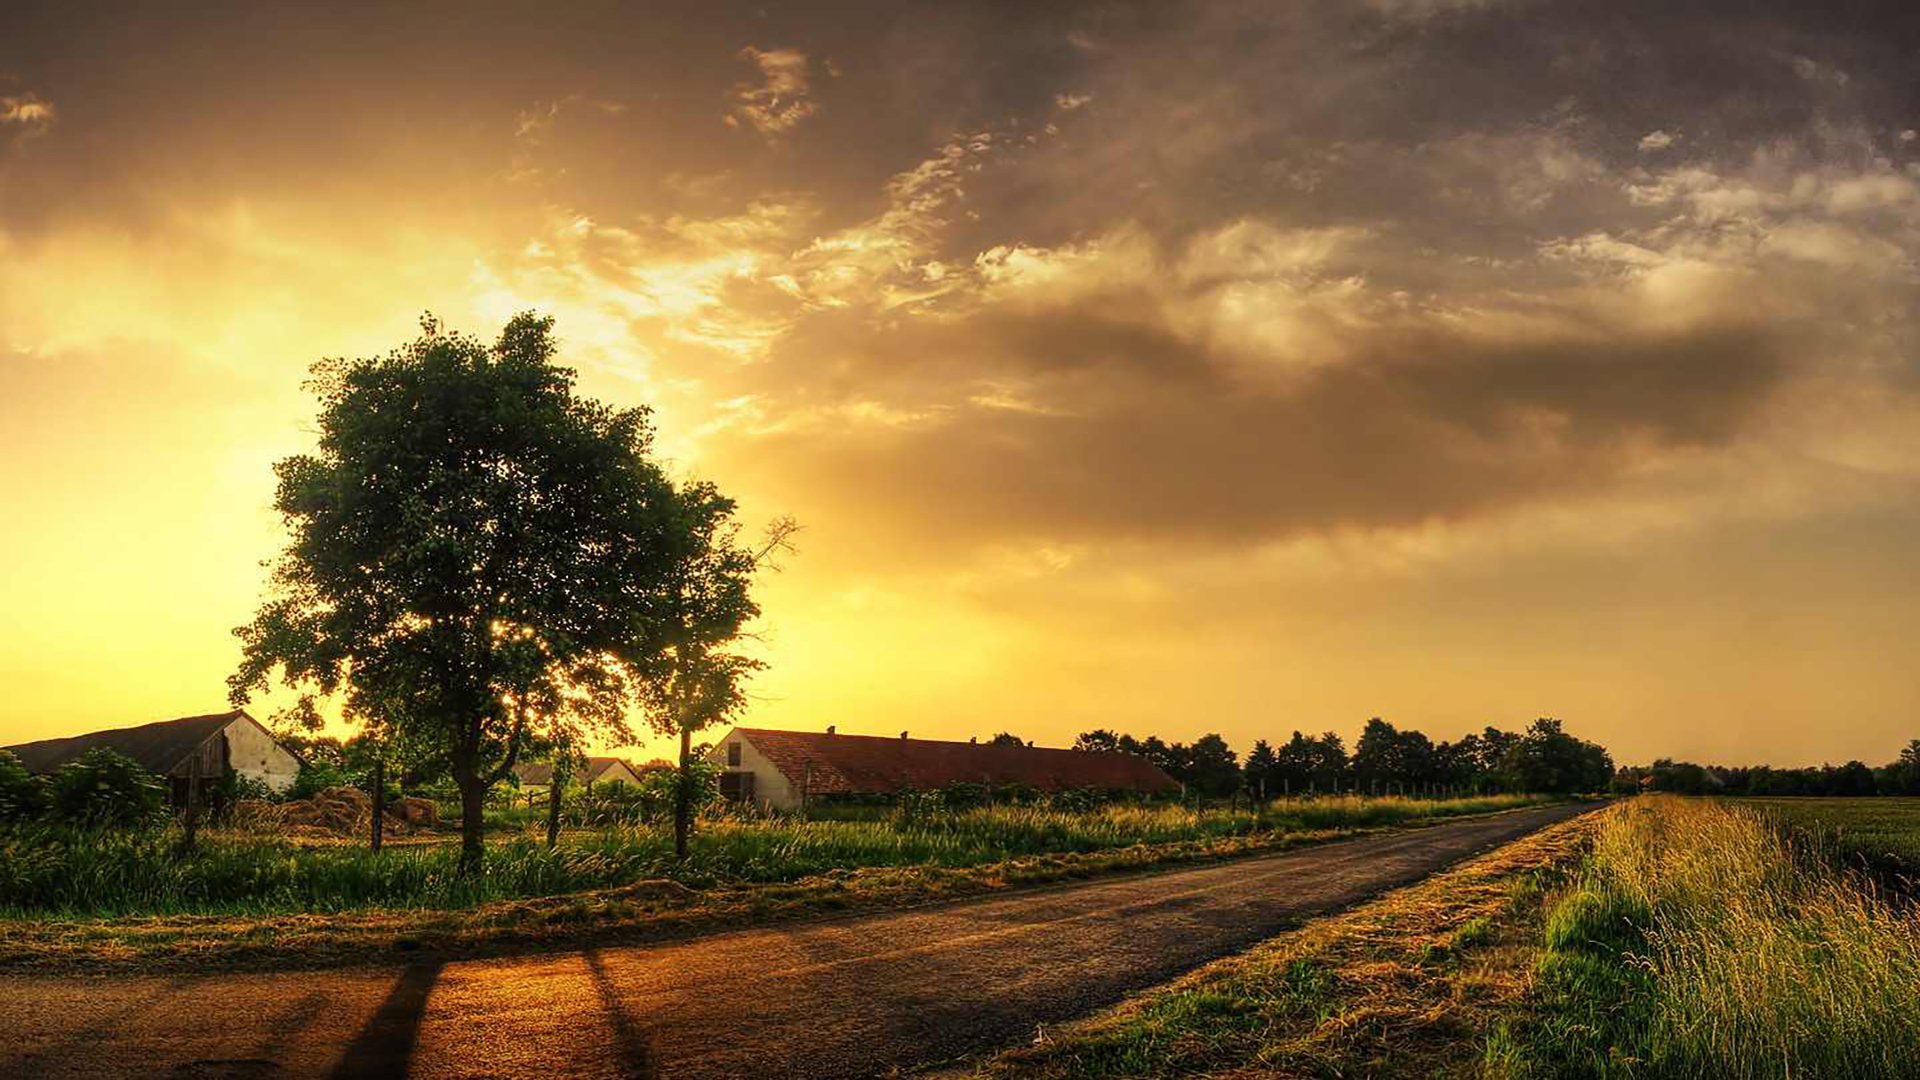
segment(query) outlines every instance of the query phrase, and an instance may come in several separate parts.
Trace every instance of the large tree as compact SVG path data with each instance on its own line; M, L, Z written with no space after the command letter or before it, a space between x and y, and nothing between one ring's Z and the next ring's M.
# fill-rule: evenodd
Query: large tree
M1557 719L1539 718L1519 737L1507 754L1501 767L1517 790L1541 793L1574 793L1604 791L1613 777L1613 764L1607 752L1598 744L1582 740L1564 731L1562 723ZM1866 773L1867 788L1871 790L1871 773ZM1697 782L1693 789L1696 794L1702 785Z
M334 698L345 718L383 735L390 744L444 754L462 800L463 868L480 864L484 798L536 737L565 738L596 730L630 742L626 710L663 671L662 663L696 603L683 595L676 576L699 559L701 507L716 511L710 488L679 490L652 458L648 411L610 408L576 394L573 372L556 364L551 320L525 313L512 319L491 346L424 320L422 336L383 358L321 361L308 385L320 400L317 449L279 462L276 504L293 536L273 569L269 594L252 623L237 629L245 651L230 684L236 703L265 688L274 674L301 694L294 712L313 727L322 713L315 699Z
M1199 793L1207 797L1224 798L1237 792L1242 782L1242 775L1237 755L1217 732L1200 736L1191 746L1185 748L1185 780Z

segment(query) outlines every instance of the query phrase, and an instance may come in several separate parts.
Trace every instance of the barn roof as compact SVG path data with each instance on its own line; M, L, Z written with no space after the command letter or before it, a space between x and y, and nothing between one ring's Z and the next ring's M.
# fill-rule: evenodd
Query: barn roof
M69 737L36 741L7 747L30 771L41 773L50 772L94 749L104 747L124 755L151 772L168 774L211 737L238 719L252 720L243 709L157 722L133 727L100 731Z
M544 762L517 764L513 771L523 785L544 786L551 784L553 768L551 763ZM586 767L574 778L587 782L596 782L608 771L619 765L627 764L623 759L611 756L591 756L586 758Z
M1178 788L1178 783L1146 759L1126 753L744 728L736 730L795 784L806 783L813 794L890 792L905 788L928 790L963 783L1027 786L1047 791L1078 789L1129 790L1154 793Z

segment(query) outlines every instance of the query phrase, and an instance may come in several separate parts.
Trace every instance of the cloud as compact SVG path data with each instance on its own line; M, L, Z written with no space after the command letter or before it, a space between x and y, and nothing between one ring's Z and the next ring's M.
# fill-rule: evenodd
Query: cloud
M1641 499L1659 521L1685 517L1671 502L1714 486L1713 515L1731 502L1725 476L1801 493L1814 465L1888 461L1805 404L1821 392L1874 401L1876 443L1914 413L1890 382L1919 338L1900 291L1920 249L1920 188L1907 162L1858 152L1897 127L1830 123L1819 141L1775 137L1731 148L1718 141L1752 68L1779 82L1781 51L1705 69L1697 96L1668 95L1658 117L1581 109L1631 50L1570 51L1534 4L1504 7L1541 61L1486 67L1498 23L1470 4L1387 5L1424 26L1374 21L1366 50L1321 48L1354 26L1314 9L1260 16L1214 8L1176 41L1108 22L1068 82L1032 87L1025 115L962 127L862 190L784 192L713 215L588 225L582 237L548 237L553 264L502 279L518 302L566 294L610 356L623 329L659 384L685 388L694 459L755 491L792 492L832 521L858 521L913 551L1140 542L1236 549L1349 532L1413 536L1437 525L1470 530L1525 514L1606 514ZM742 104L808 103L806 56L753 52L766 84L739 88ZM1295 60L1280 87L1236 71L1193 72L1195 53L1271 73L1273 52L1238 48L1251 18ZM1476 72L1447 110L1407 96L1445 72ZM1550 111L1510 108L1524 87L1564 93ZM1808 91L1790 84L1769 107L1786 115ZM1098 98L1064 135L1048 119ZM1859 84L1824 82L1820 102Z
M30 92L17 95L0 95L0 139L20 139L42 134L53 126L57 118L57 111L53 103L35 94Z
M1368 242L1366 234L1290 230L1270 222L1239 221L1172 251L1126 230L1072 249L987 252L928 310L882 320L848 309L798 317L731 389L754 403L713 433L704 450L717 468L775 490L807 491L829 515L936 545L1147 540L1241 546L1350 529L1405 529L1603 494L1656 463L1720 451L1738 440L1790 374L1790 332L1728 311L1698 310L1678 322L1632 285L1580 286L1504 310L1420 310L1327 270Z
M787 48L764 50L748 45L737 56L758 66L762 80L759 84L737 83L731 94L734 105L724 120L730 127L745 123L764 136L782 136L819 111L819 104L809 98L811 83L809 58L798 50Z

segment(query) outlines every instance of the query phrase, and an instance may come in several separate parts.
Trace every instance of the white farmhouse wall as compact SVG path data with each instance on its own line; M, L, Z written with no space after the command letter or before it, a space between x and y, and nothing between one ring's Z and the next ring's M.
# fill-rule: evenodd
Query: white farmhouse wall
M260 782L275 792L284 792L293 786L298 774L300 761L257 724L241 717L228 725L221 732L227 743L229 765L238 775Z
M751 773L754 777L753 785L755 801L770 808L786 810L799 808L801 801L799 786L791 781L738 730L733 730L707 753L707 759L729 773ZM736 744L741 748L740 766L728 766L728 746Z

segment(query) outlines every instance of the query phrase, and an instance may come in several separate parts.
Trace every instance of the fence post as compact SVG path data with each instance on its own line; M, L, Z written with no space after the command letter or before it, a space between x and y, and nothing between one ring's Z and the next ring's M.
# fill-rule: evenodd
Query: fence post
M377 758L373 764L372 779L370 837L370 850L376 854L380 851L383 843L384 807L384 760Z

